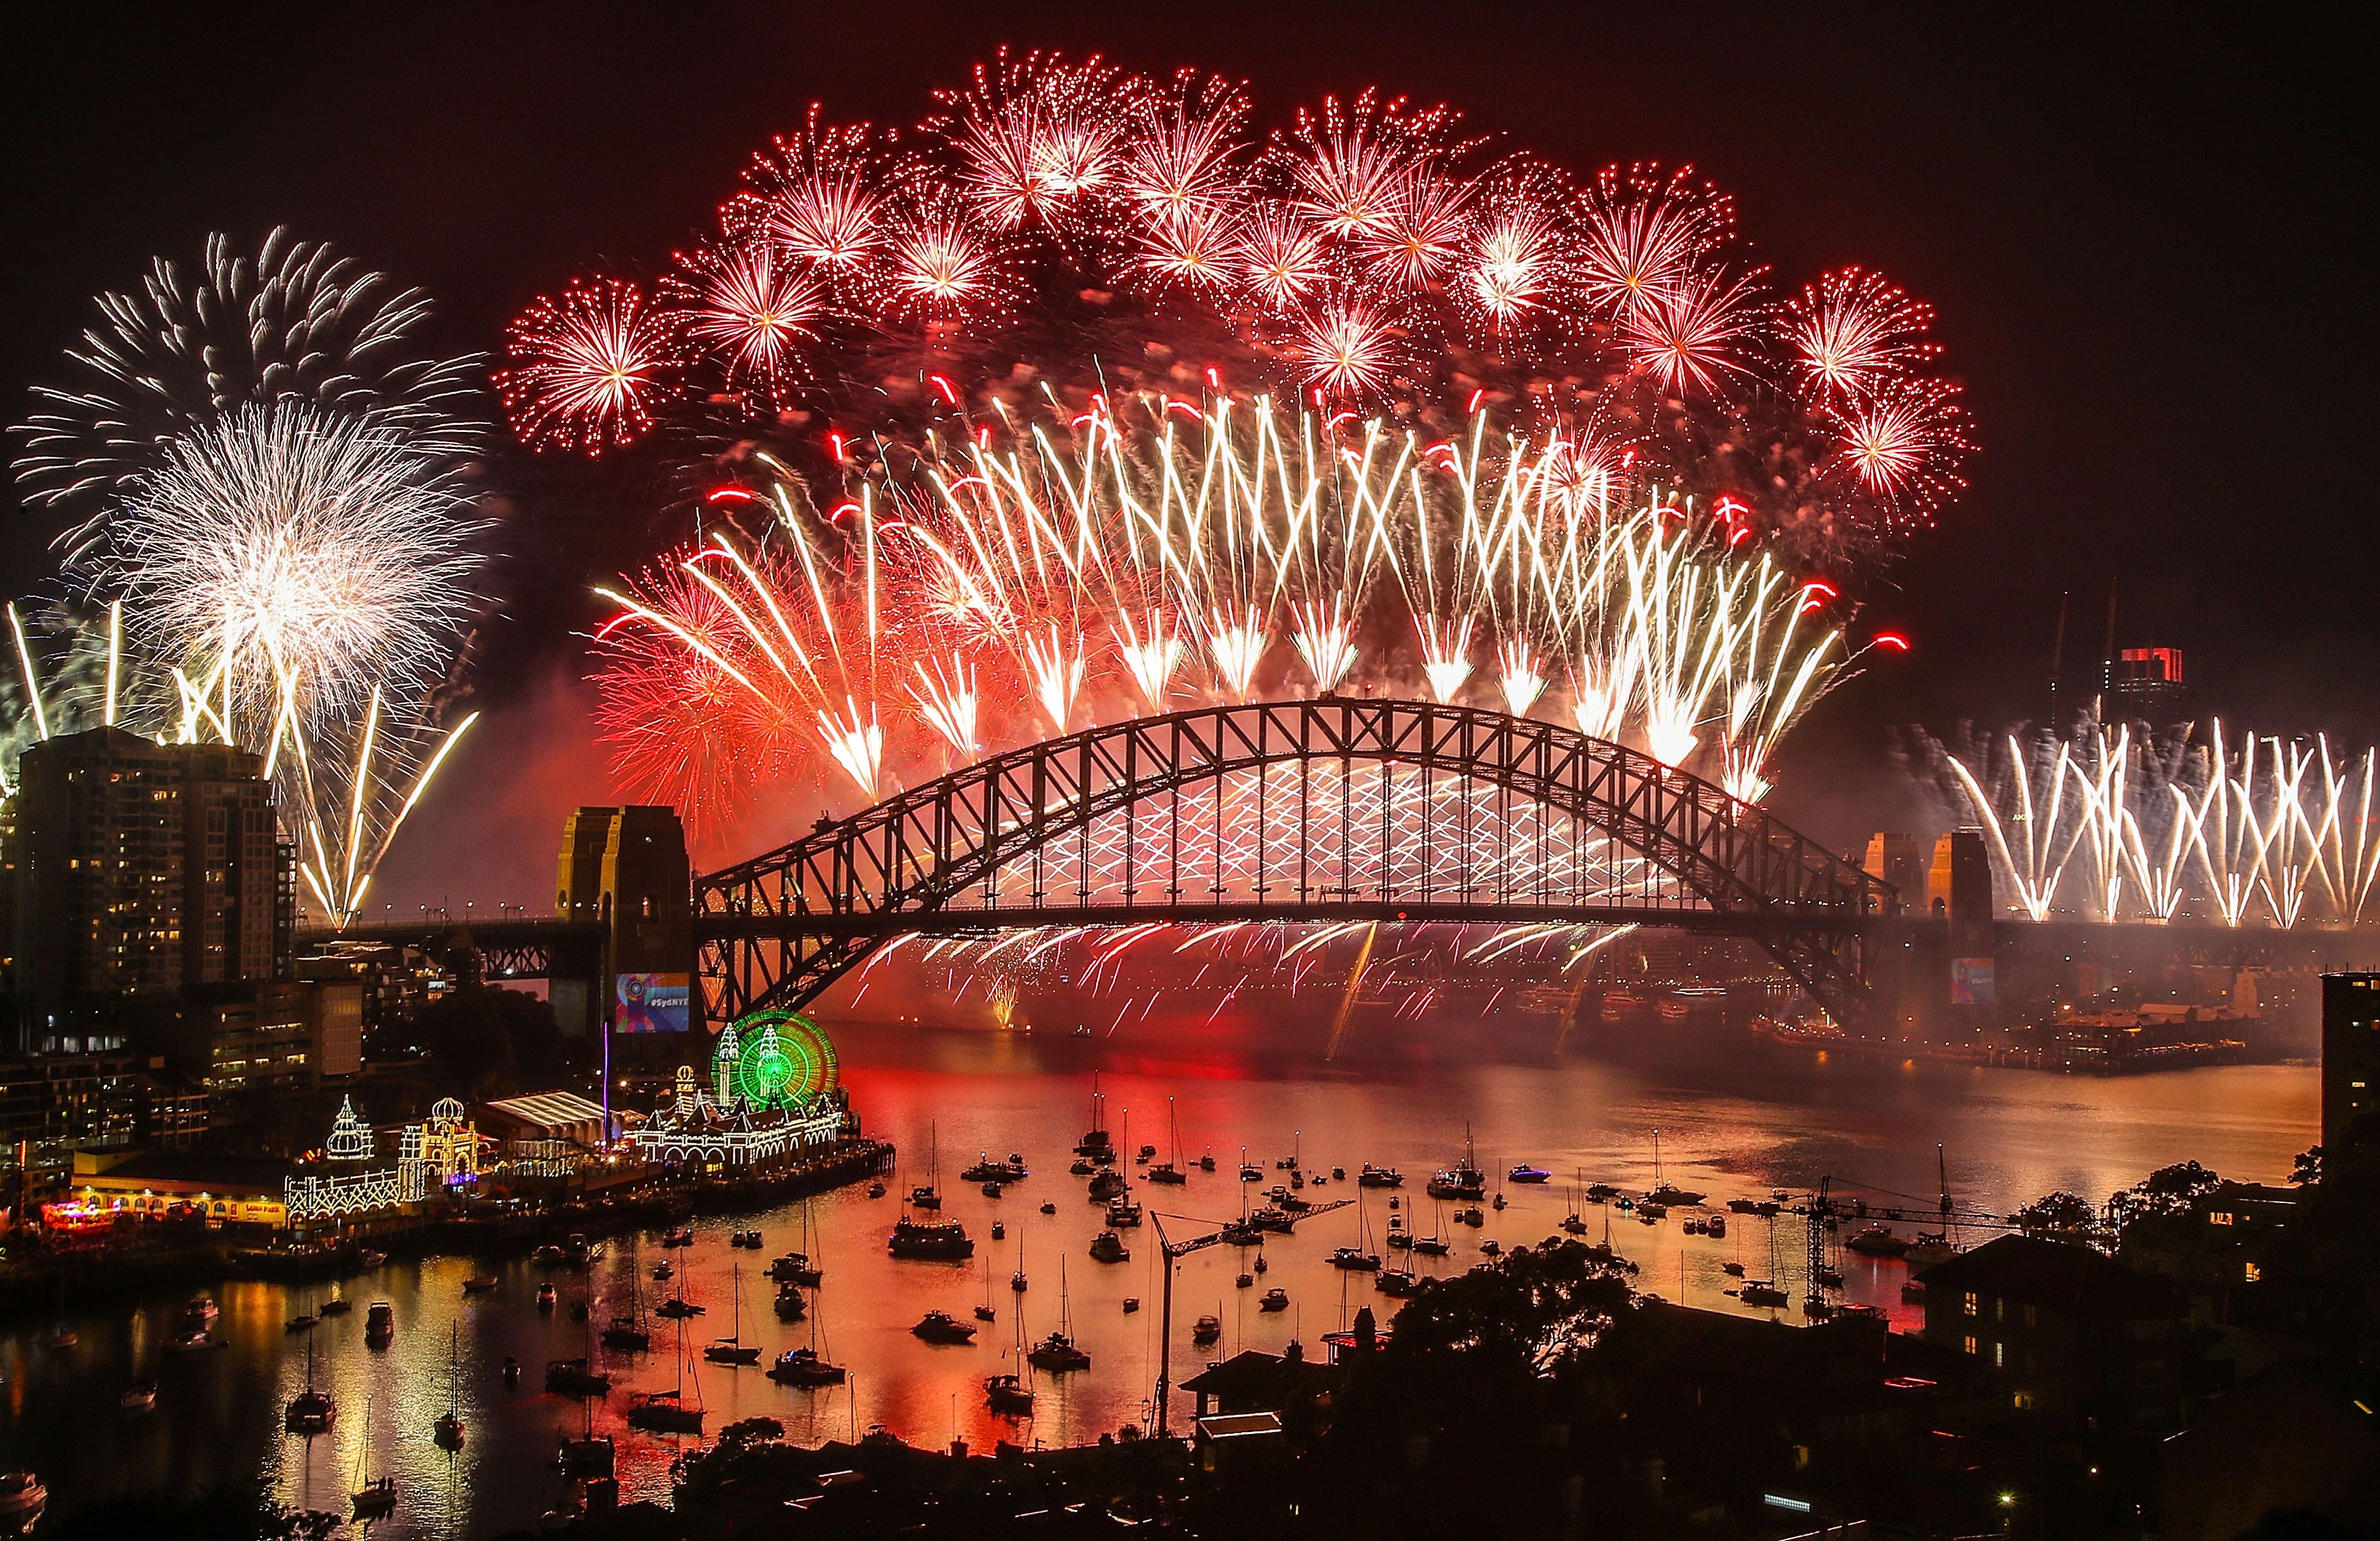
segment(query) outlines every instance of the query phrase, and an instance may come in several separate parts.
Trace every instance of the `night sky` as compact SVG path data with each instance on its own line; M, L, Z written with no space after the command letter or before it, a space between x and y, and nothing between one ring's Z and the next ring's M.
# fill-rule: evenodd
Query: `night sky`
M1780 811L1845 838L1864 812L1796 800L1801 787L1883 771L1885 725L2039 714L2061 591L2072 592L2068 671L2095 672L2111 580L2119 585L2118 643L2181 646L2204 705L2272 731L2380 735L2371 473L2373 320L2369 116L2348 78L2362 52L2325 30L2285 35L2270 14L1960 23L1821 7L981 6L677 5L91 8L42 37L12 30L8 110L14 267L1 346L10 420L87 318L93 291L131 285L154 252L191 258L211 228L252 245L276 223L329 241L438 297L443 350L487 349L522 303L603 257L651 262L706 225L748 153L822 99L832 115L905 123L1000 42L1102 54L1145 73L1192 64L1248 79L1263 123L1326 92L1378 85L1435 103L1583 173L1614 161L1690 162L1735 195L1755 251L1794 285L1831 267L1864 263L1937 304L1944 371L1965 384L1981 446L1967 495L1864 588L1869 620L1906 629L1916 644L1827 703L1789 754ZM424 811L482 854L479 880L433 872L445 850L401 851L391 892L537 900L550 876L561 806L603 794L568 696L578 630L595 620L590 554L636 553L640 488L626 470L505 527L504 614L487 631L478 682L495 743L534 761L535 790L451 786ZM46 577L45 524L20 515L0 572L17 593Z

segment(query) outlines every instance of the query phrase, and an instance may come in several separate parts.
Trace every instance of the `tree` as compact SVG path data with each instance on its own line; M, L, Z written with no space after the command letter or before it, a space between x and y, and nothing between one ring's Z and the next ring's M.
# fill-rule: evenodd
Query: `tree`
M2290 1181L2294 1186L2317 1186L2321 1183L2324 1148L2322 1145L2316 1144L2295 1158Z
M2137 1220L2171 1219L2188 1214L2222 1183L2218 1175L2194 1160L2157 1169L2132 1187L2111 1195L2107 1207L2108 1223L2119 1232Z
M2100 1218L2097 1209L2080 1195L2062 1190L2046 1195L2017 1209L2009 1218L2024 1234L2040 1237L2095 1239Z
M1515 1363L1537 1377L1550 1374L1588 1347L1630 1304L1633 1295L1616 1259L1574 1240L1562 1239L1517 1249L1491 1265L1430 1282L1400 1311L1394 1321L1391 1352L1400 1355L1427 1355L1459 1352Z

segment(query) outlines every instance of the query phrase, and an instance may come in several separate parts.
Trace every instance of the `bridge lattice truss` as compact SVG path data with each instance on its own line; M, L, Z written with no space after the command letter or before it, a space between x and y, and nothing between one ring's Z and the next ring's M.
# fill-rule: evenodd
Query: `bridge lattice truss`
M704 1012L714 1024L765 1006L799 1007L893 938L1001 929L1181 922L1365 920L1549 925L1652 922L1749 937L1838 1015L1857 1013L1865 997L1864 919L1884 913L1891 890L1764 812L1635 751L1551 724L1473 708L1328 698L1200 709L1095 728L987 758L696 883L695 919Z

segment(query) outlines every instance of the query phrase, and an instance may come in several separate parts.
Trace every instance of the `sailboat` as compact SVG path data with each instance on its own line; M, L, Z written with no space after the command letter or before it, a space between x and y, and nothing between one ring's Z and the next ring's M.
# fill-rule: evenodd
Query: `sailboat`
M1410 1240L1410 1250L1417 1255L1432 1256L1447 1256L1451 1249L1449 1243L1443 1239L1444 1207L1442 1202L1433 1202L1433 1228L1431 1233L1426 1236L1415 1234Z
M1174 1111L1174 1099L1169 1096L1170 1152L1168 1160L1147 1169L1144 1179L1153 1183L1177 1185L1186 1183L1186 1174L1179 1169L1179 1141L1178 1118Z
M615 1351L646 1352L650 1349L650 1333L644 1321L640 1285L633 1265L629 1270L632 1292L630 1314L613 1317L599 1337L603 1346Z
M614 1473L616 1451L613 1437L608 1433L599 1436L592 1431L591 1405L582 1402L582 1435L576 1440L565 1435L561 1438L558 1463L567 1474L584 1478L611 1476Z
M1034 1409L1035 1394L1026 1363L1024 1314L1020 1308L1015 1317L1014 1345L1002 1353L1022 1368L1022 1374L1015 1370L996 1373L986 1377L983 1382L987 1406L997 1414L1014 1417L1031 1416Z
M815 1288L821 1284L822 1268L814 1259L819 1256L812 1235L812 1217L810 1203L806 1199L803 1206L802 1223L802 1249L783 1256L772 1262L769 1271L771 1278L803 1287Z
M1682 1190L1662 1178L1659 1142L1660 1132L1657 1128L1653 1133L1655 1184L1644 1196L1646 1201L1663 1206L1690 1206L1701 1203L1706 1196L1704 1193Z
M1477 1168L1470 1126L1466 1122L1465 1151L1459 1167L1437 1171L1426 1186L1426 1193L1431 1197L1473 1200L1485 1198L1486 1176Z
M1356 1245L1335 1248L1328 1259L1331 1266L1345 1270L1378 1271L1381 1267L1381 1256L1368 1250L1368 1229L1366 1213L1361 1200L1361 1191L1359 1187L1358 1216L1358 1232Z
M1091 1362L1090 1355L1075 1344L1071 1334L1070 1299L1066 1282L1064 1256L1062 1253L1061 1263L1062 1277L1060 1326L1026 1354L1030 1365L1055 1373L1089 1369Z
M1768 1279L1749 1280L1734 1292L1745 1304L1760 1307L1780 1307L1790 1303L1790 1297L1785 1291L1777 1287L1774 1281L1778 1269L1775 1219L1770 1216L1768 1240Z
M446 1413L435 1420L433 1426L434 1440L440 1446L450 1450L459 1449L465 1440L466 1426L459 1411L459 1325L450 1323L449 1404Z
M844 1383L847 1374L844 1368L828 1362L820 1345L822 1309L810 1313L810 1341L808 1346L790 1349L781 1353L767 1373L769 1377L786 1385L800 1388L813 1388Z
M318 1389L314 1381L314 1338L310 1331L307 1334L308 1351L307 1386L304 1391L290 1401L285 1411L285 1426L288 1431L308 1435L327 1431L336 1421L336 1401L327 1390Z
M686 1379L692 1357L686 1352L683 1321L678 1322L675 1350L678 1376L674 1389L640 1394L625 1415L629 1426L653 1432L701 1434L705 1412L701 1402L698 1377L693 1405L687 1405Z
M974 1307L974 1314L978 1320L989 1323L996 1321L996 1311L993 1304L993 1268L988 1266L984 1271L986 1293L983 1303Z
M929 1123L929 1179L927 1184L914 1188L909 1195L908 1202L914 1208L929 1211L939 1211L942 1206L938 1188L939 1174L938 1157L938 1121Z
M367 1396L362 1437L359 1440L355 1486L350 1495L352 1518L359 1520L386 1516L395 1509L399 1499L394 1475L384 1475L375 1478L367 1475L370 1444L371 1398Z
M742 1345L740 1335L740 1311L741 1305L740 1269L739 1266L731 1273L731 1290L733 1316L731 1336L715 1340L703 1349L703 1358L710 1362L739 1366L757 1364L760 1354L759 1347Z
M1115 1147L1104 1124L1104 1098L1099 1087L1098 1076L1095 1072L1091 1110L1091 1125L1075 1147L1075 1154L1098 1164L1105 1164L1114 1161Z
M674 1293L655 1308L655 1315L666 1318L680 1319L704 1314L706 1308L698 1304L687 1302L684 1295L684 1278L679 1276L674 1281Z

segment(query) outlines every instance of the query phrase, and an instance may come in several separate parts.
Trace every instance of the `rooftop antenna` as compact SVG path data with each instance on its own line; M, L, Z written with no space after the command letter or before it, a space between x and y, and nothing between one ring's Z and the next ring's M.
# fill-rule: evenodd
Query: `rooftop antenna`
M2063 654L2068 621L2070 591L2062 590L2059 601L2049 680L2050 715L2053 725L2056 722L2059 686L2061 682Z
M2104 646L2100 695L2094 699L2093 715L2095 722L2104 712L2104 695L2111 687L2116 652L2115 643L2118 591L2118 577L2111 574Z

